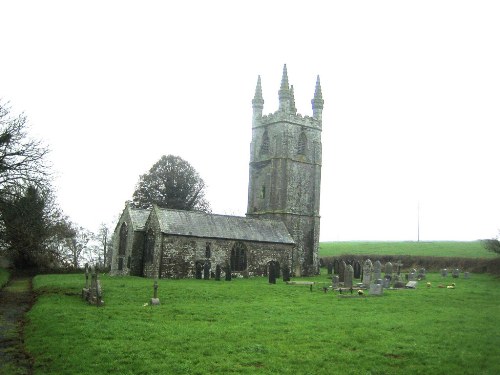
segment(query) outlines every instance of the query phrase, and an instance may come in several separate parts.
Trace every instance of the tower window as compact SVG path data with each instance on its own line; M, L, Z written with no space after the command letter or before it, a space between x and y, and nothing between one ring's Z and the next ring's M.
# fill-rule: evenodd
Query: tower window
M270 153L269 152L269 138L267 130L265 130L263 135L262 138L262 142L260 150L260 153L261 155Z
M266 187L264 186L262 186L261 193L261 198L264 199L265 199L266 195Z
M305 155L306 151L307 139L306 135L304 131L302 131L299 137L297 152L300 155Z

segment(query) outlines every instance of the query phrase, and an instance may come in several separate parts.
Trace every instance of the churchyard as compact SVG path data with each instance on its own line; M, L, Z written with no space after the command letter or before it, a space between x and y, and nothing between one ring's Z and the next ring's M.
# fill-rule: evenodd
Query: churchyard
M26 348L33 355L35 374L286 374L500 374L500 280L488 274L470 274L467 280L462 273L454 279L450 271L445 278L438 272L426 273L426 280L418 281L416 289L385 290L381 296L370 296L369 288L362 297L345 289L342 294L330 288L332 276L323 267L321 276L296 279L297 285L288 285L279 278L276 284L270 284L267 278L239 278L228 281L186 279L178 280L159 280L157 292L160 305L149 305L154 292L152 279L100 276L104 304L99 306L88 304L80 296L86 280L84 274L35 276L33 285L39 299L27 316L24 336ZM311 287L303 281L315 282ZM403 274L409 270L403 266Z

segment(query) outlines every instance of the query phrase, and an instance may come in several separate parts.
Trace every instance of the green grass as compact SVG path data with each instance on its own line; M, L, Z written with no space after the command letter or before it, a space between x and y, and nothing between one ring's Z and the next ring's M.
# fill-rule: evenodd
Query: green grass
M344 254L363 255L411 255L428 256L451 257L480 258L493 258L497 256L495 253L488 251L482 246L480 241L462 242L445 241L429 242L361 242L354 241L350 242L326 242L320 243L319 256L336 256Z
M0 288L2 288L8 281L10 277L10 274L8 270L1 268L0 269Z
M36 304L28 314L29 322L25 330L25 343L35 359L35 374L356 374L500 374L500 280L484 274L473 274L471 280L443 278L437 274L430 274L427 279L434 285L428 289L422 282L416 290L385 291L382 297L340 298L331 291L325 294L317 283L311 293L306 286L289 286L280 281L272 286L263 278L241 279L225 282L186 279L182 280L159 280L160 306L143 306L153 294L152 280L132 277L102 277L105 306L97 308L84 303L79 296L84 280L83 275L51 275L37 276L34 281L35 289L40 295ZM438 283L457 283L456 289L437 288ZM329 282L324 275L307 280Z

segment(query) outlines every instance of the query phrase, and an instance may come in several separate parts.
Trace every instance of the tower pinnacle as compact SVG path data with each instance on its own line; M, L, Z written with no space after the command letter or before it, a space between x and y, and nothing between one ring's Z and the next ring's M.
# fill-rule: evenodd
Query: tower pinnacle
M290 108L290 92L288 80L287 69L286 64L284 64L282 77L280 90L279 91L279 110L287 112Z
M321 120L324 101L322 97L322 94L319 75L318 74L315 89L314 97L311 101L313 112L313 117L318 119Z
M264 103L264 100L262 96L261 78L259 74L254 97L252 101L252 103L254 118L255 119L262 116L263 107Z

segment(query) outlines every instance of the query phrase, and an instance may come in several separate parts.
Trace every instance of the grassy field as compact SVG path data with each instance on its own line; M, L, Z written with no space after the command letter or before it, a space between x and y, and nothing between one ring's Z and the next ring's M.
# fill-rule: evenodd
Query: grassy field
M28 323L25 330L25 343L35 360L35 374L357 374L500 374L500 280L488 275L473 274L471 279L443 279L437 274L430 274L427 281L433 282L429 289L422 281L416 290L385 291L382 297L364 297L342 298L332 291L323 292L320 284L316 284L311 292L307 286L289 286L280 281L275 285L270 285L265 278L239 279L228 282L197 280L160 280L158 290L162 305L153 307L146 305L152 295L152 280L132 277L102 277L105 305L99 308L85 304L79 295L84 282L83 275L45 275L35 277L34 286L39 295L37 303L28 314ZM438 284L448 284L456 282L456 289L437 288ZM309 279L322 283L329 281L324 275Z
M487 250L482 246L480 241L462 242L445 241L429 242L360 242L354 241L350 242L321 242L319 252L320 256L335 256L343 254L376 255L411 255L428 256L451 257L480 258L493 258L498 255Z

